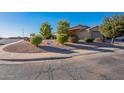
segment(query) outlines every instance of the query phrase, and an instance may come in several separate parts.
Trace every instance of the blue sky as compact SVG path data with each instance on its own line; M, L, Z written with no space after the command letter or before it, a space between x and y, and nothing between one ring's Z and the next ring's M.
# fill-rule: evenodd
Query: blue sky
M0 12L0 37L4 37L17 36L21 36L23 35L22 33L24 30L24 34L26 36L27 36L31 33L39 33L39 31L41 23L46 22L48 22L53 27L52 32L55 32L56 30L57 22L60 20L64 20L62 19L69 21L71 26L74 26L80 24L89 26L93 26L101 24L105 16L110 16L118 14L124 14L124 13L118 12Z

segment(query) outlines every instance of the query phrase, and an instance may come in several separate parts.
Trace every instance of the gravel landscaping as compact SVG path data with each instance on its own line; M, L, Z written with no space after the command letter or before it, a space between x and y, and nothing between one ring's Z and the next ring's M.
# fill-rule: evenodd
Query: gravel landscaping
M63 45L57 44L55 40L44 40L40 45L39 47L36 47L29 42L25 41L24 41L14 44L8 46L3 49L5 51L19 53L38 53L53 52L58 52L69 53L73 52L70 50L76 49L65 45Z
M10 52L21 53L36 53L47 52L42 49L38 48L34 46L28 42L24 41L23 41L12 45L10 45L4 48L3 50Z
M124 47L111 45L112 44L98 43L95 42L91 43L82 42L76 43L70 43L68 42L63 45L59 44L54 40L43 40L41 44L40 43L39 47L36 47L29 42L25 41L20 42L15 44L10 45L4 48L3 50L10 52L21 53L43 53L47 52L60 53L66 54L73 53L73 50L81 49L82 50L86 50L105 52L110 52L109 50L105 49L99 49L100 47L105 48L119 48L124 49Z

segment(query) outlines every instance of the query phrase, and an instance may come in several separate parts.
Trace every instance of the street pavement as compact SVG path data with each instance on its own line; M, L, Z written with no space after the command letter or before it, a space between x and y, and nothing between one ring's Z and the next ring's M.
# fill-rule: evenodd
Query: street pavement
M119 49L114 52L108 51L104 51L92 54L76 56L71 58L56 59L46 60L28 61L4 61L0 60L0 80L124 80L124 48L120 47L119 48Z
M122 49L121 51L121 49L115 52L111 52L99 53L88 55L83 55L65 59L50 60L34 61L25 61L27 62L19 61L13 61L15 62L9 61L0 61L0 79L3 80L124 80L124 50Z
M11 43L16 42L22 39L9 39L5 38L7 39L1 39L0 41L0 45L8 44Z

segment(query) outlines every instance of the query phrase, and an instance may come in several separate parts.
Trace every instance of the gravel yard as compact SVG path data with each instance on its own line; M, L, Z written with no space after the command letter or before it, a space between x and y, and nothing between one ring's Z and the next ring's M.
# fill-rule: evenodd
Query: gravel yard
M24 41L18 43L11 45L10 45L4 48L4 50L10 52L23 53L37 53L46 52L42 49L40 48L38 48L34 46L28 42Z
M71 50L74 49L76 49L69 46L63 45L61 45L54 42L56 41L51 42L51 40L47 41L48 42L44 41L39 45L41 46L37 47L36 47L29 42L25 41L20 42L15 44L10 45L4 48L5 51L19 53L38 53L53 52L58 52L71 53Z
M98 51L105 52L101 49L97 49L101 47L106 48L115 48L119 46L117 46L113 45L104 43L95 43L97 42L93 43L80 42L78 43L70 43L68 42L63 45L59 44L54 40L43 40L39 47L36 47L29 42L25 41L20 42L15 44L10 45L4 48L5 51L19 53L40 53L51 52L55 53L53 52L60 53L72 53L73 51L74 50L79 50L77 49L85 50L89 50ZM118 47L120 48L122 48L122 47Z

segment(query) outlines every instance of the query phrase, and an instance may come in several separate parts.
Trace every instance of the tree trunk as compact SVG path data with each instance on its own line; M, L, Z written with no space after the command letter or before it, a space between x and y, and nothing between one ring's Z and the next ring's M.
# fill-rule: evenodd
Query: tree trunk
M102 38L103 42L105 42L105 38L106 39L102 34Z
M112 38L111 44L112 43L113 44L115 40L115 38Z

